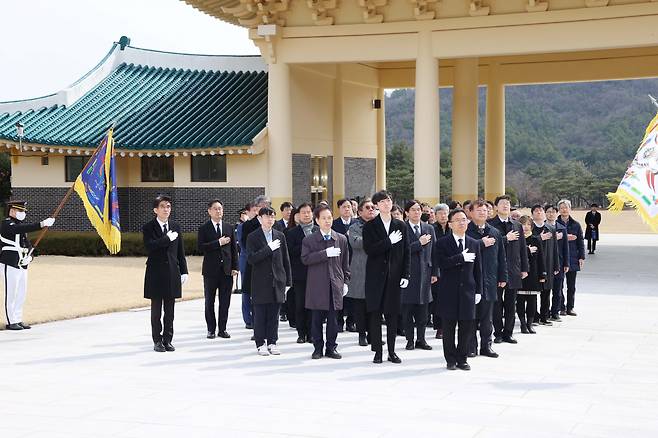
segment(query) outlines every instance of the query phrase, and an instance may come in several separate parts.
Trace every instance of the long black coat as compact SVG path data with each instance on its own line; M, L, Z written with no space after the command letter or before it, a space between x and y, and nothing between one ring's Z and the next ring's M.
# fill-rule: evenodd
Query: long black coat
M410 266L409 247L409 242L406 223L392 218L388 234L379 215L372 220L365 223L363 229L363 242L364 250L367 254L365 288L367 312L378 312L397 315L400 309L400 282L402 278L409 279ZM397 230L402 233L403 239L393 246L390 241L388 235Z
M234 227L229 223L222 221L221 229L222 233L220 237L212 221L209 220L199 228L197 236L197 242L199 250L203 254L202 271L202 276L210 276L217 277L221 275L231 276L233 270L238 270L238 256L237 245L235 239ZM223 236L228 237L232 240L227 245L220 246L218 239Z
M292 279L293 283L305 282L307 277L307 266L303 263L301 258L302 250L302 244L305 237L303 229L299 224L293 228L289 229L285 233L292 273ZM315 224L312 229L312 233L319 231L319 227Z
M262 229L251 232L247 240L248 256L248 262L252 267L251 299L253 304L282 303L285 299L285 287L292 285L291 269L286 240L284 234L272 228L272 241L279 239L281 243L279 249L272 251L269 247Z
M484 233L481 235L476 224L472 221L468 226L466 234L480 243L481 254L482 280L483 294L481 299L493 302L497 301L497 291L499 282L507 282L508 278L507 273L507 266L504 243L501 234L497 229L486 223L484 227ZM482 237L493 237L496 241L494 245L486 247L482 241Z
M533 223L532 234L537 237L541 244L541 246L543 257L544 270L546 271L546 280L543 286L543 290L552 290L555 275L554 272L560 269L559 263L558 244L555 228L548 224L544 224L541 228ZM550 232L552 236L548 239L542 241L540 235L543 232Z
M241 251L246 252L248 258L249 248L248 250L247 240L249 235L256 230L262 229L260 223L258 215L242 224L240 239L240 245ZM241 288L243 293L251 293L251 272L252 268L251 264L247 263L246 268L244 274L244 278L242 279Z
M333 309L338 310L343 309L343 284L349 284L350 276L349 255L347 238L342 234L332 230L330 240L325 241L321 232L317 231L303 239L301 260L307 267L307 279L305 295L305 305L307 309L316 310L329 310L329 298L333 300ZM341 254L337 257L328 257L325 250L330 247L340 248Z
M407 230L409 238L410 266L410 273L409 284L406 289L401 290L401 300L402 304L427 304L432 301L431 286L431 276L438 276L438 267L433 262L433 246L436 242L436 238L433 226L422 223L420 225L420 234L430 234L432 237L429 243L423 246L413 230L411 224L407 223Z
M528 272L528 262L526 244L523 230L521 224L517 221L510 219L504 224L497 215L495 218L489 220L488 223L497 229L501 234L505 245L508 276L507 288L512 289L519 289L522 285L521 272ZM507 233L513 230L519 232L519 238L514 241L508 241L506 237Z
M143 239L147 254L146 268L144 286L144 298L150 299L155 298L181 298L182 294L181 279L181 274L188 274L188 270L185 257L180 225L171 221L168 222L169 230L180 233L178 238L172 242L163 232L156 218L142 226Z
M528 276L522 280L522 284L521 291L530 291L539 292L544 289L544 282L540 282L541 279L546 279L546 272L544 262L544 257L542 248L541 239L535 235L531 235L526 241L528 246L526 249L529 265ZM529 246L533 246L537 247L537 251L534 254L530 252Z
M466 235L464 246L470 252L475 253L476 257L473 263L466 263L452 235L447 235L437 241L438 262L441 274L438 302L439 315L445 320L474 320L476 315L475 294L482 294L481 254L479 242Z
M599 226L601 222L601 215L598 211L594 213L590 210L585 216L585 221L586 227L584 239L599 240L600 236L599 230Z

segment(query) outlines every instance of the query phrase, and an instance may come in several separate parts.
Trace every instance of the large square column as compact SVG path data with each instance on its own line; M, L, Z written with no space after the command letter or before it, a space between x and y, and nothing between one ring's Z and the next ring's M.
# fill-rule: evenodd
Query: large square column
M376 191L383 190L386 188L386 128L385 119L385 89L379 88L377 98L380 102L381 107L379 109L377 115L377 143L376 176Z
M333 208L334 214L338 215L338 209L335 202L345 197L345 164L343 129L343 81L342 68L341 64L336 64L336 69L334 85L334 100L333 123L333 158L332 162L333 186Z
M416 61L415 80L415 112L414 135L414 196L419 201L434 205L439 201L440 146L439 141L439 84L438 61L432 54L431 32L428 30L419 32L418 37L418 52Z
M292 137L291 114L290 83L290 68L288 64L282 63L268 64L268 142L267 159L268 175L267 179L268 183L266 190L267 194L272 200L272 204L276 209L283 201L292 201Z
M452 145L452 199L459 201L477 198L478 192L478 58L468 58L456 60L455 67L453 98Z
M489 68L486 103L486 123L485 146L485 174L484 189L486 199L493 201L495 197L505 193L505 92L504 85L499 77L497 64L492 64Z

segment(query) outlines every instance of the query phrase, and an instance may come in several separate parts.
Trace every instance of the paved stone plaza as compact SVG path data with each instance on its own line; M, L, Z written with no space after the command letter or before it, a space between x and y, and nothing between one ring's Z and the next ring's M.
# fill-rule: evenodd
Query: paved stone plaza
M515 334L520 344L494 346L501 358L471 358L472 371L446 371L439 340L430 339L433 351L404 351L404 339L398 338L398 351L404 363L373 365L371 351L357 345L356 333L339 334L339 348L344 360L310 360L312 346L295 344L296 334L287 324L280 325L280 357L259 357L240 318L239 296L234 295L228 330L233 339L206 340L202 300L177 304L173 353L153 353L148 312L141 310L96 316L35 326L32 331L0 332L0 395L0 434L7 437L267 437L288 436L311 437L507 437L525 434L535 437L658 437L658 276L655 258L658 254L658 236L632 236L605 236L596 254L588 259L586 271L580 274L575 308L579 317L563 317L564 322L553 327L537 327L538 335Z

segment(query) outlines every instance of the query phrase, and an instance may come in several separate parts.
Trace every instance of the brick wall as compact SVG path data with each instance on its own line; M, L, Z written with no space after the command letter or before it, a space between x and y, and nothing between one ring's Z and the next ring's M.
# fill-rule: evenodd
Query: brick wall
M311 154L292 154L292 184L293 204L297 206L298 205L305 202L310 202L311 172ZM279 206L275 206L277 209Z

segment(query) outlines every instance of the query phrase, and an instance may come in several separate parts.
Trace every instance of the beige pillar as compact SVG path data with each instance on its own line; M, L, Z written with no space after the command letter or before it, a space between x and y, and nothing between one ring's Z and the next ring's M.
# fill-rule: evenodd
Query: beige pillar
M478 59L474 58L456 59L455 68L453 95L452 146L452 199L460 201L476 198L478 193Z
M345 178L344 165L345 159L344 155L343 128L343 83L342 68L341 64L336 64L336 74L334 84L334 100L333 123L333 164L332 168L333 176L333 206L334 215L338 215L338 210L336 206L336 202L345 196Z
M386 137L385 114L385 94L384 89L379 88L377 97L381 102L381 108L377 110L377 156L376 179L376 184L375 186L377 191L386 189Z
M290 84L290 69L288 64L282 63L268 64L268 151L267 149L268 173L266 192L272 201L272 205L276 208L283 202L292 200L292 138L291 115Z
M484 184L485 198L492 201L498 196L504 194L506 190L505 185L505 92L504 85L500 79L498 72L498 64L492 64L489 68L489 76L487 86L486 109L485 159L485 177Z
M421 31L418 35L418 53L416 61L415 82L414 165L414 197L421 202L426 202L433 206L439 199L439 176L440 166L439 159L440 155L439 142L439 105L438 60L432 56L431 31Z

